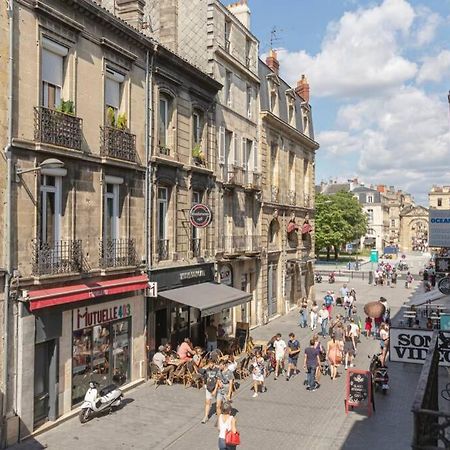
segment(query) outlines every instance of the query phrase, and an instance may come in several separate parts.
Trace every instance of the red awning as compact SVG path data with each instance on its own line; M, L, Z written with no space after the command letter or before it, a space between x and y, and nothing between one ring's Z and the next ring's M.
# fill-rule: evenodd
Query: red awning
M94 283L87 283L48 289L33 290L28 293L31 311L53 306L92 299L97 297L106 296L144 289L148 287L148 275L140 275L131 277L101 281Z

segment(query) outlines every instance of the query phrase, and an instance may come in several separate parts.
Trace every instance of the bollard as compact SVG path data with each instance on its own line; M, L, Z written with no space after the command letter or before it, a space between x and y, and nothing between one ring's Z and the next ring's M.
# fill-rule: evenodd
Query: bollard
M372 284L373 282L373 274L371 270L369 273L369 284Z

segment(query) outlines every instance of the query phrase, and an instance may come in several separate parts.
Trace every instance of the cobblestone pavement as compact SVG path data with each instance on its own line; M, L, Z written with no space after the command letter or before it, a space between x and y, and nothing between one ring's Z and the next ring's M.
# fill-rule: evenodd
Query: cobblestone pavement
M328 377L321 380L321 388L314 392L307 392L303 386L304 372L287 382L283 377L274 382L272 375L267 381L268 392L253 399L249 379L243 382L233 401L242 441L240 448L251 450L271 449L280 446L290 449L376 449L383 448L406 449L410 448L412 429L411 403L421 366L394 363L390 363L391 390L387 396L376 395L376 413L369 419L364 411L355 410L346 416L344 409L344 376L332 381ZM128 403L120 410L82 425L75 419L65 422L51 430L14 447L15 450L33 450L48 448L52 450L135 449L207 450L217 448L217 431L214 427L214 416L207 425L200 424L203 409L204 391L178 386L162 386L155 389L151 384L145 384L127 395ZM359 304L378 299L381 294L388 298L394 315L414 289L407 290L400 285L395 288L370 286L361 280L355 280L349 284L356 289ZM251 334L256 339L268 339L279 330L287 340L288 332L295 331L303 348L311 336L311 330L297 327L298 309L286 315L271 321L268 325L253 330ZM377 343L371 339L362 338L356 361L356 367L364 369L368 367L368 356L378 349ZM341 283L330 285L323 283L316 286L317 298L321 299L328 288L340 289Z

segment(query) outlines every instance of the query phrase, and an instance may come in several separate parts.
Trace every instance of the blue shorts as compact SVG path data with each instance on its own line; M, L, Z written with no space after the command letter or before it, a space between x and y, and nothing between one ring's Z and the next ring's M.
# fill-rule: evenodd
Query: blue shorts
M292 364L296 366L298 362L298 357L288 357L288 363L291 364Z

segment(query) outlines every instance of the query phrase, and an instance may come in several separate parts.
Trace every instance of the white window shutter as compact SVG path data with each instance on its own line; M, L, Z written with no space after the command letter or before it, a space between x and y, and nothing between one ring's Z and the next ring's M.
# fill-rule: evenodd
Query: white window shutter
M253 171L257 173L259 173L259 168L258 149L258 142L256 141L254 141L252 146L253 154Z
M225 163L225 129L222 125L219 128L219 140L218 138L219 143L218 147L219 153L218 161L220 165Z
M247 152L248 166L248 170L253 172L257 170L255 170L254 157L254 150L255 146L254 145L254 141L248 141L247 144Z
M246 171L248 170L248 166L247 161L248 161L247 154L247 142L246 138L242 137L242 147L241 145L242 151L242 166L245 172Z
M238 146L238 137L236 133L234 133L233 136L233 141L234 161L234 165L236 166L240 166L240 154Z

